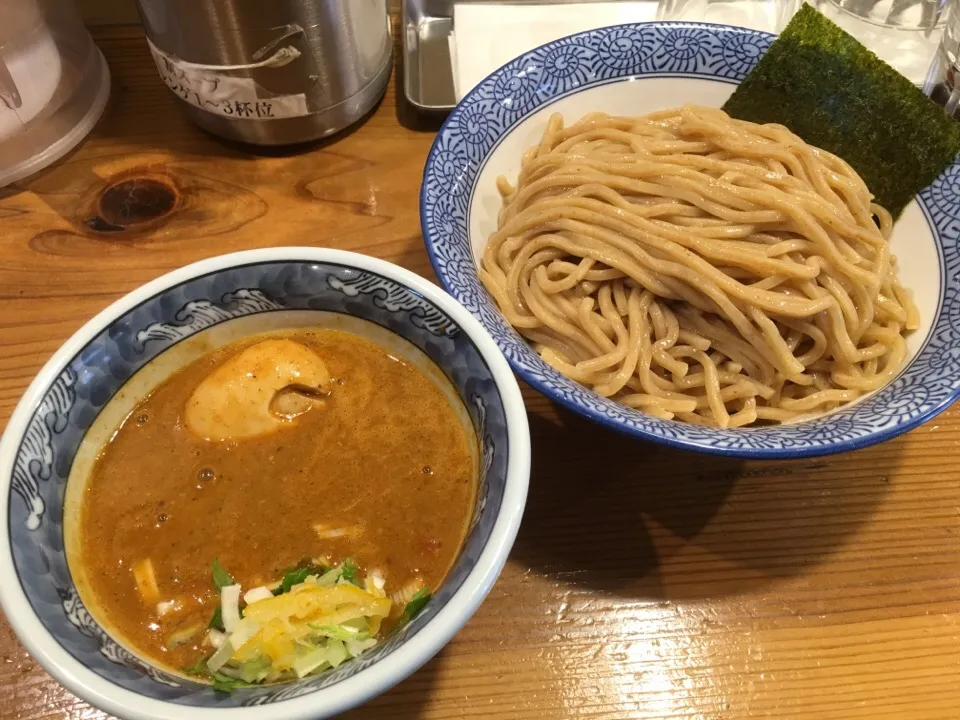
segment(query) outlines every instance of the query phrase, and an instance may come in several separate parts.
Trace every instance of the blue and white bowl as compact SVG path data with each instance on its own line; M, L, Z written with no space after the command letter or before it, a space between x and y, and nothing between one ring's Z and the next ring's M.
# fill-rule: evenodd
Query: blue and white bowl
M477 268L487 238L496 229L501 200L495 181L500 174L515 180L524 150L538 142L550 115L559 111L569 123L592 111L633 116L689 103L720 107L767 50L775 36L749 29L707 24L659 22L608 27L567 37L524 54L490 75L463 99L440 130L427 161L421 193L421 223L428 253L441 284L483 323L520 377L553 401L602 424L645 439L687 449L741 457L791 458L815 456L856 449L899 435L946 409L960 393L960 164L953 164L910 204L897 223L891 243L898 258L902 283L913 291L922 319L922 327L909 338L909 359L903 371L888 386L850 406L807 422L751 429L718 430L656 419L605 399L552 369L507 323L478 279Z
M288 720L327 717L365 701L406 677L433 656L469 619L498 577L517 532L527 493L530 457L527 418L517 383L497 346L477 321L444 292L418 276L386 262L348 252L309 248L280 248L227 255L196 263L155 280L111 305L71 337L39 373L14 411L0 444L0 601L6 616L28 650L55 678L83 699L119 717L140 720ZM246 334L306 325L348 328L378 339L413 362L434 363L449 379L462 401L479 441L481 476L477 507L465 545L446 580L416 620L372 650L328 673L295 683L223 694L150 665L105 632L79 597L68 566L64 532L64 498L68 477L86 433L96 427L99 413L122 387L126 395L146 392L137 371L162 354L168 375L185 346L214 346ZM203 332L203 342L181 342Z

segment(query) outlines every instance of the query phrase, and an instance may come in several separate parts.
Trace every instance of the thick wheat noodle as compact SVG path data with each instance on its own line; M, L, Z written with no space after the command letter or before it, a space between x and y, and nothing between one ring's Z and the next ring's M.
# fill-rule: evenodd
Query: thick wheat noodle
M909 292L899 285L888 241L894 223L846 161L805 143L781 125L760 125L732 119L718 109L686 107L635 118L590 114L567 128L558 114L550 119L540 143L525 154L515 187L502 177L497 180L504 201L497 226L484 251L479 275L509 323L532 342L546 363L598 393L656 417L718 427L741 427L760 422L786 422L832 410L884 385L896 375L908 355L904 334L918 327L919 317Z

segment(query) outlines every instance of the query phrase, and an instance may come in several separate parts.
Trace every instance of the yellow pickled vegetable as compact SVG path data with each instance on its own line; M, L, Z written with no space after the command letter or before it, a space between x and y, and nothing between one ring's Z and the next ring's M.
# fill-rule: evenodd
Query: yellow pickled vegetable
M229 574L214 562L214 582L221 592L221 605L212 622L223 621L224 630L208 630L206 641L216 649L210 656L184 669L190 675L209 678L216 690L228 692L236 687L302 677L334 668L374 647L383 621L391 613L392 601L385 593L383 576L375 571L361 584L357 577L357 568L348 561L331 569L310 566L289 570L274 587L262 586L248 589L244 594ZM242 596L246 605L241 607L238 600Z
M298 641L313 633L312 626L336 626L362 617L378 626L389 613L392 605L390 599L379 594L376 588L364 589L351 584L319 585L313 576L284 594L259 601L246 607L242 624L255 629L243 644L235 648L231 661L240 664L262 655L269 657L275 670L288 670L296 658Z

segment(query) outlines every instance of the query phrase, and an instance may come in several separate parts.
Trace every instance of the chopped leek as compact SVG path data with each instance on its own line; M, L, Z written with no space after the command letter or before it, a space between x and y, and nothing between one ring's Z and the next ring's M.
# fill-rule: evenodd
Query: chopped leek
M327 643L327 661L332 667L336 668L344 661L350 657L345 645L342 641L332 640Z
M370 583L379 590L383 590L385 587L385 578L379 570L375 570L368 574L365 582Z
M218 558L215 558L212 567L212 575L215 588L219 593L224 587L236 584L233 578L220 564ZM222 615L221 605L218 604L208 625L208 628L220 631L225 631Z
M252 619L243 619L237 625L233 631L227 636L234 648L239 648L245 645L252 637L258 633L260 629L260 625Z
M358 628L345 625L311 625L309 626L319 634L332 639L339 640L344 640L365 639L370 636L365 632L362 633Z
M156 607L158 616L162 617L178 609L179 609L179 601L175 599L171 600L158 602Z
M204 642L210 645L216 649L220 647L226 639L226 635L225 632L210 628L206 634Z
M156 578L154 567L151 559L147 558L136 563L133 567L133 572L136 585L142 599L148 603L157 603L160 597L160 593Z
M233 631L241 619L239 606L241 587L237 584L224 586L220 589L221 601L221 612L222 620L225 631L229 633Z
M241 665L239 669L239 674L242 680L249 683L261 682L268 676L271 663L268 657L262 656L256 659L246 662Z
M345 646L352 657L356 657L372 647L376 644L377 640L374 638L366 637L368 638L349 640L345 641Z
M180 646L188 642L204 628L199 622L180 628L171 634L167 639L165 644L168 649L172 649Z
M316 579L317 584L321 586L330 586L335 584L342 578L342 571L340 567L337 567L330 570L317 578Z
M206 662L207 668L210 673L215 673L229 661L233 655L234 649L231 643L230 637L227 638L210 658Z
M254 588L246 592L243 596L244 603L248 605L258 601L273 597L273 592L268 588L264 586Z
M242 594L240 586L234 582L219 587L221 601L205 640L217 649L198 665L183 669L187 674L205 676L218 691L229 692L238 687L301 677L333 668L377 645L376 635L392 608L392 602L385 594L382 583L369 578L362 582L358 579L358 567L349 561L330 569L313 566L300 567L287 572L275 590L260 586ZM215 562L215 583L230 576ZM241 594L245 605L241 614Z
M311 651L293 661L292 669L300 678L326 665L335 668L350 656L343 642L338 640L331 640L322 647Z

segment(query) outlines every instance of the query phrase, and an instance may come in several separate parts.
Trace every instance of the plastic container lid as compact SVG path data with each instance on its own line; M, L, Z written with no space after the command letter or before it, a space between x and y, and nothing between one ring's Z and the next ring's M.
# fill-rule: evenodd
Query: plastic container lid
M0 25L0 188L40 170L65 155L84 139L102 114L109 95L110 79L107 65L82 22L71 0L2 0L4 21Z

